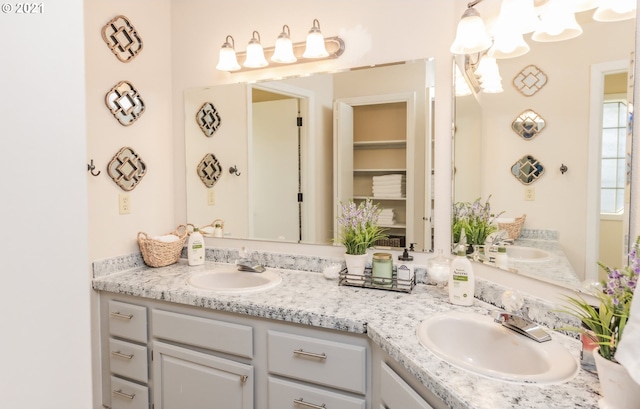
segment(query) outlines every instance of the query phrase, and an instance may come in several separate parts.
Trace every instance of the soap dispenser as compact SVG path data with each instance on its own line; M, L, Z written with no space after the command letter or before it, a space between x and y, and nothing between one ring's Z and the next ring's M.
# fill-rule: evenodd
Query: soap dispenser
M402 255L398 256L399 262L397 266L397 278L398 280L397 287L403 289L411 289L414 280L414 276L415 268L413 262L413 256L410 256L407 249L405 248Z
M475 278L471 262L470 262L466 256L466 252L462 249L458 249L457 255L451 263L451 274L449 278L449 299L452 304L464 306L469 306L473 305L475 286Z
M187 251L188 260L188 264L191 266L201 265L204 264L205 258L205 248L204 241L203 237L198 228L194 228L193 232L189 235Z

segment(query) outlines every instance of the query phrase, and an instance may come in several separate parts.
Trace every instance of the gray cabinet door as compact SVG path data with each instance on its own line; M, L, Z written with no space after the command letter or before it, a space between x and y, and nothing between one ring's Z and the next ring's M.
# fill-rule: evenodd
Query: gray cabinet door
M253 366L239 363L226 359L160 342L154 342L153 347L154 358L153 363L154 395L155 409L252 409L254 404L254 397Z

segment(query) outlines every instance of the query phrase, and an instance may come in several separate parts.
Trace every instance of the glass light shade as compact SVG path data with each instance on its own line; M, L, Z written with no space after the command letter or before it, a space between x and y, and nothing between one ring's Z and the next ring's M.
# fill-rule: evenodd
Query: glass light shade
M594 20L602 22L610 22L621 21L635 18L636 14L636 0L602 0L600 5L594 13L593 18Z
M243 65L248 68L261 68L269 65L264 55L264 51L259 41L259 36L257 39L256 36L257 32L254 32L254 36L250 41L247 47L246 53L246 57L245 61Z
M324 39L322 35L319 31L315 32L310 31L307 37L306 42L306 46L305 51L303 54L303 58L324 58L330 55L326 49Z
M530 33L536 30L540 22L535 9L534 0L502 0L498 24L510 24L513 28L510 30L524 34Z
M540 18L541 22L539 28L532 34L532 40L540 42L550 42L566 40L574 38L582 34L582 29L576 20L574 12L571 3L565 0L550 0Z
M455 96L466 96L472 94L471 88L464 77L457 64L455 66Z
M574 7L574 11L576 12L580 12L587 11L593 9L595 9L599 4L599 0L573 0L574 4L575 3Z
M232 44L226 41L221 48L219 54L219 60L216 69L222 71L236 71L241 68L238 63L236 54Z
M451 53L460 55L477 53L488 49L492 45L492 41L488 34L485 26L478 12L472 8L468 8L463 15L457 27L456 37L450 48Z
M494 32L493 44L487 53L491 57L503 59L517 57L526 54L530 49L529 45L525 42L521 31L516 19L512 19L509 13L503 13L505 10L505 3L510 0L503 0L503 7L495 27Z
M287 34L283 32L276 41L274 53L271 58L271 61L279 63L292 63L298 61L294 54L292 42Z

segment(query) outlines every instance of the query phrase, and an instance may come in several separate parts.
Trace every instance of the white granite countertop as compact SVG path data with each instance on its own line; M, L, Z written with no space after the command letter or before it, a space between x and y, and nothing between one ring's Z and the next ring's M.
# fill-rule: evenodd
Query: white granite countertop
M266 318L356 333L366 333L369 338L389 354L453 409L564 409L571 408L598 409L599 384L596 376L582 370L575 378L563 384L551 385L524 385L492 380L454 367L443 361L421 346L416 335L416 329L420 322L434 313L456 309L484 314L495 307L476 299L473 307L457 307L449 304L446 289L420 284L416 286L411 294L338 285L337 281L326 280L321 273L275 269L283 278L282 283L274 288L259 292L240 294L223 294L194 288L186 283L191 273L202 271L217 264L208 262L203 266L189 267L183 259L176 264L162 268L141 267L98 277L93 280L93 288L97 290L129 295ZM558 340L578 358L580 349L578 340L553 332L554 339Z

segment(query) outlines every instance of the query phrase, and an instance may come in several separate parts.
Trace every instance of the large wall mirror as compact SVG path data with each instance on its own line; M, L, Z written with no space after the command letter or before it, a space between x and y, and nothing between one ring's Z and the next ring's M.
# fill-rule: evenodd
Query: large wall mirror
M504 92L493 94L480 92L455 97L454 122L454 202L471 202L478 198L485 200L490 196L492 212L504 211L504 217L511 219L526 214L525 230L529 230L529 238L538 239L551 237L558 242L574 278L560 277L549 267L542 269L532 260L518 266L518 272L575 288L585 281L596 281L599 276L597 260L615 267L626 264L629 204L629 181L625 159L630 147L630 130L627 126L627 107L631 102L635 20L607 23L593 22L590 11L576 14L584 34L571 40L552 43L537 43L526 38L532 50L521 57L498 60ZM535 95L526 96L515 87L512 81L524 68L533 65L546 74L547 82ZM512 174L513 165L526 156L534 157L545 171L534 181L526 185ZM530 126L522 126L522 114L535 112L535 119L528 119ZM453 62L463 73L465 63L461 59ZM523 129L524 135L516 133L516 129Z
M336 233L335 218L337 202L348 198L371 196L371 190L361 189L362 174L376 174L376 167L387 168L408 175L406 195L386 202L372 198L383 207L391 205L412 211L398 212L398 223L390 227L390 234L404 237L403 246L414 242L416 250L430 250L432 241L431 215L433 204L430 196L431 188L431 116L432 60L419 60L337 72L253 83L241 83L189 89L184 93L187 206L187 220L195 225L206 225L217 219L224 221L224 237L296 243L332 244ZM208 154L214 155L221 173L213 186L208 187L197 173L203 159ZM333 129L344 128L334 115L334 106L339 101L353 112L351 136L338 135ZM204 133L197 119L203 106L215 108L215 115L208 118L217 121L215 132ZM404 104L404 120L399 127L389 126L398 115L394 107ZM359 144L357 134L365 134L380 139L372 144ZM399 134L410 135L410 140L401 146L395 142L387 143ZM364 153L368 155L367 169L359 169L357 164ZM387 162L388 157L398 158L402 148L404 157L390 166ZM344 187L347 180L351 181L351 190L346 197ZM348 170L344 165L350 159L353 165ZM391 111L379 110L383 106L392 107ZM351 149L345 157L345 146Z

